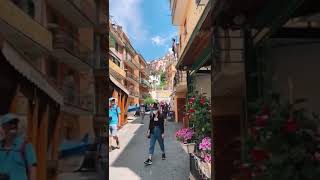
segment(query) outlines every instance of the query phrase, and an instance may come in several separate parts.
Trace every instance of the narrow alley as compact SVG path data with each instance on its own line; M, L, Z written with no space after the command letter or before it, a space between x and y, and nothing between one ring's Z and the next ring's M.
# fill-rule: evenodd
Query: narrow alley
M149 117L147 115L144 120L144 124L141 124L141 119L137 118L131 121L120 130L118 135L120 136L121 149L116 149L109 153L109 171L110 173L109 178L115 180L121 179L140 180L145 180L149 179L158 180L186 180L189 176L189 155L185 153L179 143L175 138L175 132L180 128L180 125L169 121L165 127L165 147L167 158L166 160L162 160L159 146L156 143L156 147L152 165L146 167L143 163L147 157L147 154L149 142L145 135L147 131L149 121Z

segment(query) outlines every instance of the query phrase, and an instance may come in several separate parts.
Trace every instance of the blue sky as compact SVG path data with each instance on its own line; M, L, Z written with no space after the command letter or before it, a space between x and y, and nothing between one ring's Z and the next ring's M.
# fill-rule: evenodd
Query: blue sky
M119 25L123 26L124 31L126 32L130 39L132 44L136 50L142 54L144 58L148 61L161 57L170 51L171 43L172 43L171 39L177 36L177 28L172 25L171 21L169 0L109 0L109 10L113 20Z

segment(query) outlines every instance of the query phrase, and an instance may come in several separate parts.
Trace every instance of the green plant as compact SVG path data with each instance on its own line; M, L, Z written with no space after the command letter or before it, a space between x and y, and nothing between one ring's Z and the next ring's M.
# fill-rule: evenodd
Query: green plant
M150 96L148 96L143 99L145 100L143 100L145 105L148 105L153 104L157 101Z
M251 126L246 139L247 157L246 167L250 170L250 174L254 179L265 180L281 179L282 180L317 180L320 176L320 153L319 138L320 136L318 131L319 125L319 117L314 114L311 117L304 108L299 108L299 104L303 102L303 100L297 100L292 104L281 101L279 96L273 96L271 100L260 100L255 103L251 104L251 111L253 115L250 122Z

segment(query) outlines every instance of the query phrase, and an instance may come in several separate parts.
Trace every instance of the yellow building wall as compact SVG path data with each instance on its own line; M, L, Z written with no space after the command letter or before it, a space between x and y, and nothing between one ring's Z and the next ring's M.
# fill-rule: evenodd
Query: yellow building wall
M189 0L188 2L187 11L183 21L187 22L186 23L186 26L182 25L179 29L179 37L181 37L180 41L179 39L180 47L181 47L179 51L180 52L179 57L182 54L188 42L193 31L194 31L195 27L199 20L206 6L197 6L196 4L193 0ZM185 30L186 28L186 32L185 34ZM183 23L184 25L184 22Z
M80 136L84 136L87 132L89 135L89 137L94 137L93 118L94 117L88 116L80 116L78 120L79 122L79 128Z

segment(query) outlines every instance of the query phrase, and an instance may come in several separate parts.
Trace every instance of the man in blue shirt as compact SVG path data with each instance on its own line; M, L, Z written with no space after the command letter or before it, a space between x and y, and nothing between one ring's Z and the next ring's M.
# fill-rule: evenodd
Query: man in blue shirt
M121 114L120 108L116 105L115 98L111 98L110 100L109 115L109 134L115 139L117 144L117 148L120 149L119 140L118 136L117 135L118 126L119 122L120 112ZM111 142L110 143L111 145Z
M0 117L0 123L2 131L2 135L0 141L0 176L8 178L8 180L36 180L36 164L37 162L35 153L32 144L28 143L23 136L18 134L18 125L19 119L13 114L9 113Z

